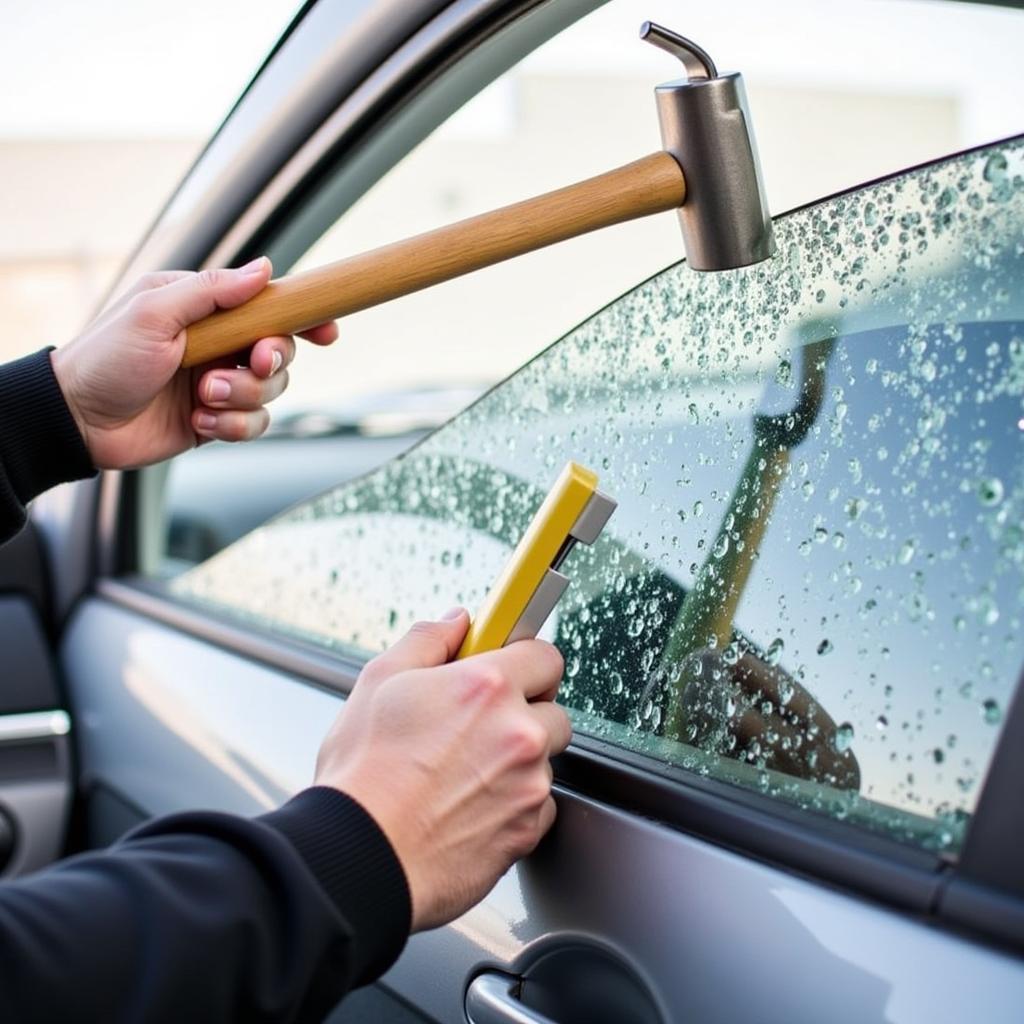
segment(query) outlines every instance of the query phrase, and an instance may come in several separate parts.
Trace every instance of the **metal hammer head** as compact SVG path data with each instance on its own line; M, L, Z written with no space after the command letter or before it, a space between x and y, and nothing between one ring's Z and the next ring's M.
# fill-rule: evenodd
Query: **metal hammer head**
M688 264L696 270L732 270L762 261L775 254L774 239L742 77L737 73L719 74L711 58L698 45L654 23L645 22L640 31L641 38L673 54L683 62L688 77L656 87L656 99L664 149L677 159L684 173L687 195L679 213Z

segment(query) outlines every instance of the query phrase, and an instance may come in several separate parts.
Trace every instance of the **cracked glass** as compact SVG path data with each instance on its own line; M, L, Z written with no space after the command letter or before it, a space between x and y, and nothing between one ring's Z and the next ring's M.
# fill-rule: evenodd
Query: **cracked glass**
M607 306L407 454L278 517L171 584L180 598L364 659L393 642L415 619L436 617L455 601L476 608L564 463L571 458L594 469L619 507L597 544L575 548L564 568L572 583L545 629L567 660L562 695L579 733L933 850L954 853L961 846L1020 668L1024 572L1024 143L1017 139L964 154L803 208L776 220L777 256L739 271L701 275L678 263Z

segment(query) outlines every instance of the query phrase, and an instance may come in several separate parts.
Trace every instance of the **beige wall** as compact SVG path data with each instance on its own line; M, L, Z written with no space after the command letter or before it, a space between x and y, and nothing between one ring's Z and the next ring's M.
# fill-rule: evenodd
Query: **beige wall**
M77 329L105 291L131 248L135 245L199 150L200 140L0 140L0 315L5 328L0 337L0 359L66 340Z

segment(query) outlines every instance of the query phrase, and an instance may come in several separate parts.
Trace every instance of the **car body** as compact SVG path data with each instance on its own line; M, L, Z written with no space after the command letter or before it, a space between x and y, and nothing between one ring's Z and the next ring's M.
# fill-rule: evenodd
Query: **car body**
M448 927L416 936L384 979L341 1004L336 1021L492 1020L617 1021L1016 1020L1024 993L1024 878L1016 845L1023 836L1019 617L1024 359L1024 145L1018 137L940 160L799 208L776 221L779 256L759 268L707 276L674 264L592 316L435 431L401 431L373 455L374 438L325 432L332 447L261 496L254 519L285 510L260 528L239 527L240 501L208 499L307 458L301 437L267 437L237 462L213 448L171 465L67 487L36 503L32 529L3 551L0 625L24 647L18 702L10 704L0 794L20 839L8 871L36 867L59 852L72 793L77 810L72 845L103 846L146 817L198 806L251 814L275 805L309 782L315 749L365 661L409 624L458 600L475 607L566 457L590 463L620 506L600 542L571 556L572 589L547 628L567 657L564 692L578 735L554 768L560 816L553 834L476 908ZM481 86L598 3L411 2L338 5L307 4L124 271L236 262L264 249L286 270L378 177ZM211 516L193 543L167 544L175 513ZM316 409L291 412L293 435L311 420ZM406 392L383 411L401 413L414 404ZM63 691L46 651L57 651Z

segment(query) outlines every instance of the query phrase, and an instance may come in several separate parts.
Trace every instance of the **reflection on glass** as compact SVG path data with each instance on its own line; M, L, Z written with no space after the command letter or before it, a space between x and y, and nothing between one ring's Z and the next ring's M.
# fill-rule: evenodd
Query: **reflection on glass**
M777 222L778 257L735 273L699 274L676 265L606 308L406 456L276 519L175 583L178 594L319 643L367 654L391 643L414 619L435 615L455 600L476 606L566 458L592 466L620 507L600 540L572 552L566 570L573 582L552 628L567 661L562 700L574 710L578 729L678 765L937 850L960 846L1021 661L1020 621L1024 582L1024 288L1024 145L1016 141L943 162L791 214Z

